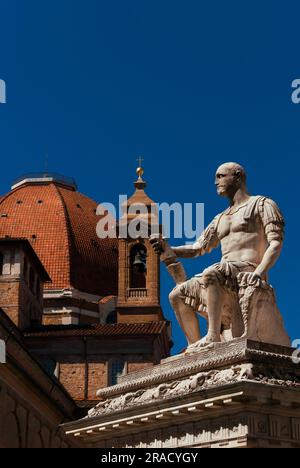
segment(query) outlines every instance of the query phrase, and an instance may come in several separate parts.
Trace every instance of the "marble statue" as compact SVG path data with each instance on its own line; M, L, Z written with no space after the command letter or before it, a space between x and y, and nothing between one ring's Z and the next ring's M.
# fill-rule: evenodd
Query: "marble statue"
M284 219L276 203L265 196L251 196L247 190L245 169L237 163L225 163L218 168L215 179L218 194L229 199L229 208L217 215L194 244L171 248L166 240L154 237L151 241L153 248L161 257L161 261L165 263L177 285L170 295L170 301L178 321L186 337L188 344L187 353L220 341L228 341L241 336L251 339L286 346L290 345L276 301L273 289L268 283L268 272L280 256L284 235ZM222 256L221 261L211 266L188 281L184 269L178 258L192 258L204 255L220 245ZM197 312L205 317L208 323L208 334L201 339Z

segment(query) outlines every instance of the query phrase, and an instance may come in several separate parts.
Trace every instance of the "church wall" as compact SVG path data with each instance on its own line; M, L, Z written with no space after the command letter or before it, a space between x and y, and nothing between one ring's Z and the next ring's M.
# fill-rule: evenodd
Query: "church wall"
M61 362L59 365L59 377L60 381L64 386L73 398L80 401L85 399L86 393L86 364L84 359L77 356L68 356L68 362Z
M37 299L29 290L28 287L22 279L10 277L6 278L2 276L0 279L0 302L1 307L7 314L15 324L17 326L22 330L29 328L32 320L39 320L41 313L41 305Z
M128 365L128 373L134 372L145 369L149 369L153 367L153 363L145 362L141 361L143 362L129 362Z
M155 359L154 355L156 346L153 341L147 339L141 340L127 339L113 338L109 339L85 338L66 337L63 339L45 339L41 338L37 339L28 338L28 345L32 352L43 362L51 360L58 365L55 366L55 374L59 380L74 399L79 402L89 402L98 401L97 391L109 385L109 379L108 372L109 364L112 360L121 358L126 363L125 368L127 373L149 368L153 367Z
M15 279L12 283L11 278L9 281L1 276L0 281L0 289L1 307L7 314L15 324L17 327L19 324L19 279Z
M107 361L104 360L102 356L93 355L88 357L88 385L87 396L88 400L98 400L97 392L99 388L103 388L107 385L108 381L108 368Z

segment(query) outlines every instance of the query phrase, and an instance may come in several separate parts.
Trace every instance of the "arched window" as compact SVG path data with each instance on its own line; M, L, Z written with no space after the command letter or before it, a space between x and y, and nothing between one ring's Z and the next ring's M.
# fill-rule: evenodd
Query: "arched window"
M109 386L117 385L121 376L124 375L125 371L125 361L122 359L114 359L116 360L111 360L109 363L108 376L108 382Z
M145 289L146 287L147 261L147 250L144 245L140 244L136 244L131 250L130 257L130 288Z
M0 252L0 275L3 275L4 259L4 256L2 252Z

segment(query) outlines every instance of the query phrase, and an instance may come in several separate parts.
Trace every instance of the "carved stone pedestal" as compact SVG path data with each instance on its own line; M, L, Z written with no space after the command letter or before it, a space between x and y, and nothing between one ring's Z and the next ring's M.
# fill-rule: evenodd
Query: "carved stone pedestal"
M292 356L293 349L289 348L239 339L226 343L220 343L191 355L179 355L165 360L159 365L153 368L124 376L119 385L98 391L104 399L89 414L86 418L64 426L66 434L74 435L89 447L110 448L178 448L263 447L300 447L300 364L293 363Z

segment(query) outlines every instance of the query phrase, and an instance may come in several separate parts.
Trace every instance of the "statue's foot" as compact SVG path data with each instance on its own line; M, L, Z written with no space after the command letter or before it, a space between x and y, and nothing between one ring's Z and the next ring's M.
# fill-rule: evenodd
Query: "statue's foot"
M220 336L218 335L212 334L208 334L200 340L188 346L187 350L186 348L186 353L188 354L194 352L195 352L203 348L213 345L213 344L221 341Z

